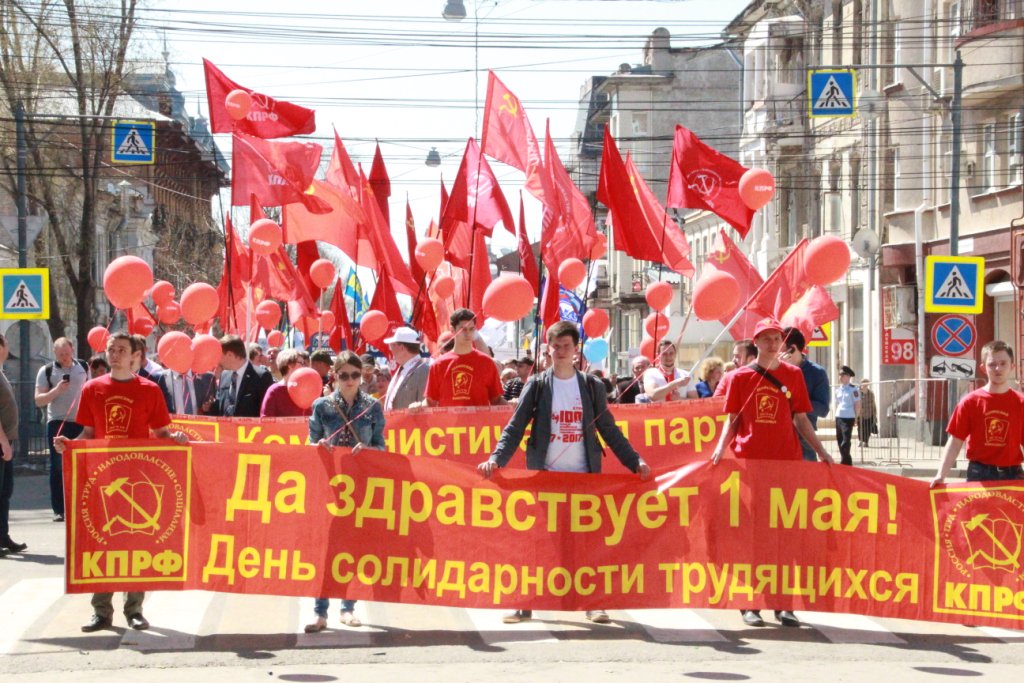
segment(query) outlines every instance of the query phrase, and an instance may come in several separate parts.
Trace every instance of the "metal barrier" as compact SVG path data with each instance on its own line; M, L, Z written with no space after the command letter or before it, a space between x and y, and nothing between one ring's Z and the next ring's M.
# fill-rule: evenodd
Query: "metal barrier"
M928 378L923 380L907 379L871 382L867 385L870 393L862 398L862 417L871 411L866 401L873 400L876 433L868 433L867 419L858 420L854 428L852 455L855 463L901 464L916 461L940 459L947 436L945 431L950 415L950 390L957 401L965 394L984 384L986 379L949 380ZM834 415L818 420L818 433L828 451L838 459L839 452L835 438ZM862 445L866 434L868 446Z
M36 407L33 402L29 415L19 415L19 422L26 422L29 426L27 430L29 439L26 457L21 455L20 443L15 440L12 444L15 467L46 471L49 460L49 446L46 441L46 409ZM11 384L15 397L19 395L21 382L12 380ZM32 396L36 392L34 379L30 382Z

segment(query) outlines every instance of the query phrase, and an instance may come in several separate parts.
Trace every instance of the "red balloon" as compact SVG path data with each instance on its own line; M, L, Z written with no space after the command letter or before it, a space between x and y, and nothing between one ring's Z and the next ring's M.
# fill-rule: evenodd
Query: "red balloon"
M194 373L199 374L212 371L216 368L221 359L222 353L222 349L219 340L211 335L207 334L199 334L194 337L191 342L191 348L193 353L193 357L191 367Z
M423 270L428 273L433 273L443 260L443 244L439 239L433 238L425 238L418 243L415 249L415 257L418 263Z
M824 286L831 284L844 276L849 268L851 258L849 248L844 240L832 235L824 235L813 240L808 244L804 259L806 276L813 284Z
M336 318L334 313L330 310L322 310L320 318L320 326L323 331L329 333L333 330L336 324Z
M591 249L590 255L590 259L593 260L599 259L603 257L607 254L608 248L607 236L599 232L597 240Z
M325 289L331 285L334 281L336 273L335 266L330 260L321 258L313 262L310 267L309 275L312 282L321 289Z
M647 335L659 339L663 339L669 330L670 324L668 318L663 314L659 312L655 312L648 315L644 321L644 328Z
M90 347L96 354L105 351L107 341L110 335L109 331L105 327L99 326L91 328L87 335L87 340Z
M608 314L604 309L589 309L583 317L582 325L584 331L588 337L593 338L600 337L608 330L610 322Z
M133 256L122 256L110 262L105 271L103 283L104 290L107 297L114 306L119 309L129 309L142 301L147 292L153 285L153 274L150 265L140 258Z
M276 327L280 321L282 313L280 307L276 301L266 300L257 305L255 312L255 317L259 325L263 328L268 330Z
M640 354L653 361L656 359L657 350L654 338L645 335L639 347Z
M561 285L568 289L574 289L580 285L586 277L587 272L585 264L579 258L568 258L559 265L558 272L559 281Z
M529 314L533 307L534 294L532 286L525 278L517 274L503 274L489 284L486 289L483 298L483 308L485 315L502 322L513 322L519 320Z
M151 334L155 326L154 321L148 316L142 316L137 318L136 318L131 326L130 331L133 334L137 334L145 337Z
M194 355L192 347L192 341L185 333L178 331L172 331L163 335L158 342L157 349L159 357L165 366L178 373L184 373L191 369Z
M364 340L372 343L381 339L386 333L388 329L388 320L386 315L382 312L378 310L370 310L365 313L360 322L360 333Z
M209 322L217 313L220 305L219 296L215 288L206 283L194 283L186 288L182 294L180 304L182 315L187 323L195 326Z
M433 289L437 296L443 299L449 297L454 293L455 287L455 283L453 278L447 275L443 275L435 278L432 282Z
M230 91L225 98L225 107L229 116L235 121L245 119L251 110L252 104L252 98L249 92L239 89Z
M318 372L312 368L302 367L292 371L287 380L287 389L290 398L298 407L304 410L310 408L315 400L322 395L323 385L322 380Z
M703 320L716 320L728 316L734 312L740 295L740 286L733 276L722 271L711 271L700 278L694 288L692 302L693 311L697 318Z
M645 296L648 305L654 310L659 311L668 307L674 297L674 290L669 282L657 281L649 284L646 289Z
M283 346L285 339L284 334L279 330L273 330L267 334L267 343L269 347L277 347L279 348Z
M264 218L256 221L250 226L249 235L249 245L253 252L262 255L267 255L276 251L281 244L282 240L282 232L279 224L269 219Z
M742 200L747 207L755 211L766 205L773 198L775 191L775 179L768 170L761 168L750 168L742 175L738 185L738 191Z
M172 284L163 280L155 282L151 290L151 296L153 303L160 307L174 299L175 289Z
M176 302L172 300L158 306L157 311L157 317L161 323L168 325L172 325L178 322L181 318L181 306Z

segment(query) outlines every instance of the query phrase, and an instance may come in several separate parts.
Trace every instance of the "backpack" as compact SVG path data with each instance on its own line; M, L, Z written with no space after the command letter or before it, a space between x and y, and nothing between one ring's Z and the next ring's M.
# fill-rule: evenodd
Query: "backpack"
M45 376L49 387L53 389L52 376L56 361L53 361L45 365ZM80 359L75 359L73 361L81 366L88 377L89 367L87 361Z

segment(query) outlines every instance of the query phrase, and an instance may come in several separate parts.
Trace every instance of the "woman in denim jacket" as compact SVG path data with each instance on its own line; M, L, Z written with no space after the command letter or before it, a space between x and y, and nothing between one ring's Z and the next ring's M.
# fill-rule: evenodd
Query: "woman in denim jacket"
M380 403L360 389L363 364L360 357L350 351L342 351L336 358L333 367L335 392L314 402L309 423L309 441L329 449L339 446L352 448L353 455L367 448L384 451L384 416ZM326 629L329 598L317 598L314 610L318 619L304 628L307 633L315 633ZM354 614L355 600L343 599L340 617L341 623L351 627L361 626L361 622Z

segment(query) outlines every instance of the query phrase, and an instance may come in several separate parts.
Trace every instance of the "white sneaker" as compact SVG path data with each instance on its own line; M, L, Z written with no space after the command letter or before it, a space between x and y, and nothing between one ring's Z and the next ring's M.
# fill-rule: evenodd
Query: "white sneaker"
M358 627L362 626L362 622L356 617L352 611L344 610L340 614L340 621L343 625L351 627Z
M586 612L586 618L595 623L602 624L610 623L610 618L605 610L591 610Z

